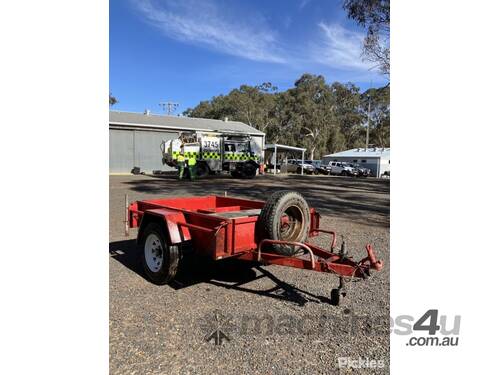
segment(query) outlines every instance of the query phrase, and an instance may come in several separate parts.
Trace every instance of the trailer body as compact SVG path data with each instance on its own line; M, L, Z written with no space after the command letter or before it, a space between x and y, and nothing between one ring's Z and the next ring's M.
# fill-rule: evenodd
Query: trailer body
M142 221L144 226L150 220L162 220L173 244L185 241L191 241L193 247L198 253L209 256L215 260L238 255L245 252L251 252L258 249L258 244L264 238L259 238L258 231L256 227L260 211L264 207L265 201L251 200L212 195L211 196L145 200L132 203L129 208L129 217L130 227L139 227ZM318 232L320 216L315 209L310 208L311 224L310 236L316 236Z
M243 260L306 269L315 271L332 273L340 278L339 289L332 289L332 300L338 300L343 286L343 278L365 278L370 275L370 270L381 270L384 262L377 260L371 245L366 245L367 256L359 261L355 261L348 256L343 243L339 253L335 252L337 237L334 231L320 229L320 214L313 208L309 208L308 237L314 237L324 233L332 237L330 249L324 249L307 241L302 242L286 241L265 237L259 225L259 219L266 202L258 200L253 200L222 196L210 195L208 196L172 198L145 200L134 202L127 207L126 225L132 228L139 228L138 243L144 235L145 228L152 223L156 223L166 233L166 241L178 251L188 247L198 254L217 260L233 257ZM294 256L288 256L270 251L270 246L291 246L302 251ZM280 219L279 225L288 226L287 220L294 220L284 215Z

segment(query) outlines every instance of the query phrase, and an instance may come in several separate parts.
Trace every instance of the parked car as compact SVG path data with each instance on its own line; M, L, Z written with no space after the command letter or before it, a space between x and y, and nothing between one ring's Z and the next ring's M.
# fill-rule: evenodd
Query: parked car
M303 167L303 172L307 174L311 174L315 173L316 169L312 164L313 163L307 163L311 161L306 160L305 159L303 164L301 160L292 160L288 162L293 165L292 169L292 171L294 167L296 173L301 173Z
M321 170L321 160L305 160L305 163L314 167L313 174L317 174L321 173L320 168Z
M353 168L357 171L356 176L359 177L369 177L371 174L371 170L368 168L361 167L359 164L355 163L348 163L349 166Z
M326 174L346 176L357 176L359 172L358 171L357 169L351 166L344 162L337 162L331 161L327 164L322 166L321 171L322 169L322 173Z

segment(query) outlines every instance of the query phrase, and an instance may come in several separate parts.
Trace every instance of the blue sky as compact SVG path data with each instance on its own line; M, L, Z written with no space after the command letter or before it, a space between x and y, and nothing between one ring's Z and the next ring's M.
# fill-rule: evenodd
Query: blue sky
M180 103L177 113L219 94L224 94L242 84L257 85L263 82L271 82L281 90L289 89L303 73L321 74L329 81L353 82L363 89L385 85L388 81L373 68L373 64L362 61L360 54L365 31L347 18L340 1L332 0L246 0L110 0L110 90L119 101L112 109L140 112L147 108L156 113L162 112L158 102L168 100Z

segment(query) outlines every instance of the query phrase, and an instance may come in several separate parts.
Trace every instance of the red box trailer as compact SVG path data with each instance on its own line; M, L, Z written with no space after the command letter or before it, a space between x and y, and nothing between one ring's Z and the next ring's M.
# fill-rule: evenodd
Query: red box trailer
M184 250L188 247L194 250L195 254L208 256L216 260L234 257L238 259L331 273L339 277L340 283L338 288L331 289L332 304L338 304L341 296L345 296L344 278L365 278L370 275L370 270L381 270L384 262L376 259L372 246L366 245L367 256L359 261L354 261L347 254L343 243L339 252L335 252L336 244L336 232L320 229L320 215L314 208L310 208L305 200L299 193L292 191L280 191L271 195L267 201L245 199L215 195L203 196L143 200L127 205L126 220L126 232L131 228L138 227L137 245L141 252L145 272L152 281L158 284L165 284L174 278ZM332 238L330 249L324 249L306 241L320 233L330 234Z

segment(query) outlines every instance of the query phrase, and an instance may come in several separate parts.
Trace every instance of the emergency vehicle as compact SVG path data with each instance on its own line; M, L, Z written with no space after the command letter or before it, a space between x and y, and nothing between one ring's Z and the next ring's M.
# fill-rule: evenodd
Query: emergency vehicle
M201 177L222 172L229 172L233 177L240 178L254 178L258 173L262 159L262 151L259 151L257 146L250 135L238 133L210 132L192 131L194 132L181 132L178 138L162 142L161 148L162 152L162 164L173 167L177 167L177 158L183 149L185 158L195 157L197 161L195 171L197 176Z

